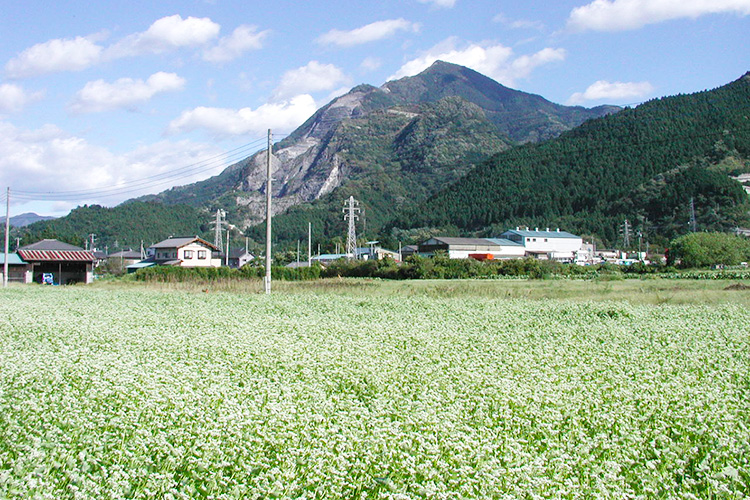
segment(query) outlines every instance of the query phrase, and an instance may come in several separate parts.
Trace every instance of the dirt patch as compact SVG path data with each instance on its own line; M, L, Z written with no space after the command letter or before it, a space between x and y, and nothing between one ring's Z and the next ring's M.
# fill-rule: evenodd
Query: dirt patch
M750 290L750 286L742 284L743 283L735 283L724 288L724 290Z

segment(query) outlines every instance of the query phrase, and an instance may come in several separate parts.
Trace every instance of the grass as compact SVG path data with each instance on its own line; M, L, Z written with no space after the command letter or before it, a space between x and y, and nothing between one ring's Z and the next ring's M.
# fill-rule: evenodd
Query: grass
M277 281L272 283L272 293L291 294L305 293L366 296L397 296L406 297L419 296L449 298L474 297L540 300L591 301L622 301L634 304L702 304L706 305L733 303L750 307L750 281L726 280L674 280L661 278L616 280L607 279L581 280L556 279L548 280L420 280L398 281L366 279L333 278L306 282L291 282ZM116 280L97 283L97 288L136 288L195 292L263 293L263 283L259 280L228 280L211 282L159 283L143 283L126 280Z

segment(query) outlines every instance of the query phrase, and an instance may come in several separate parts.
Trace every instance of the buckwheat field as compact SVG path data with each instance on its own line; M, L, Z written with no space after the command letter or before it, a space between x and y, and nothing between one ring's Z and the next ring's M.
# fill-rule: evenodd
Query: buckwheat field
M0 291L0 498L27 499L452 498L536 499L541 498L746 498L750 491L750 312L738 305L635 305L626 303L546 301L516 299L317 295L306 293L266 295L149 290L27 286Z

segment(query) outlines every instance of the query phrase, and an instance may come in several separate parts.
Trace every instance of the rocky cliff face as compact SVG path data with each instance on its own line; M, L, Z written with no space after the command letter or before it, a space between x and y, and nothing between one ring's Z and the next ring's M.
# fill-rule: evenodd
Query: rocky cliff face
M574 127L588 119L612 112L615 108L572 108L554 104L540 97L507 88L467 68L439 61L419 75L387 83L379 88L367 85L359 86L320 109L304 124L274 147L272 162L274 214L282 213L292 206L320 199L340 188L356 177L366 186L368 176L375 179L382 168L390 171L389 183L398 183L401 177L409 179L410 190L427 197L436 187L455 180L469 169L465 159L477 160L507 148L510 144L546 139ZM230 168L215 181L200 182L202 196L196 196L190 186L181 188L161 201L204 203L207 196L231 193L235 207L225 207L247 225L261 222L265 216L266 151L262 151Z

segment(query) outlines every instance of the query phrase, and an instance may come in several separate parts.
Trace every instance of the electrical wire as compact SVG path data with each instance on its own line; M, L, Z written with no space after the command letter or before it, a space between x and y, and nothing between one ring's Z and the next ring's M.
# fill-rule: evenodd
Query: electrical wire
M41 191L13 190L12 195L13 199L32 201L64 201L85 198L105 198L145 191L164 184L173 184L181 179L187 179L201 173L209 172L218 168L226 168L228 163L233 164L246 158L257 151L260 146L266 142L267 138L258 138L248 143L224 153L181 167L157 174L127 181L115 185L89 189L64 191Z

